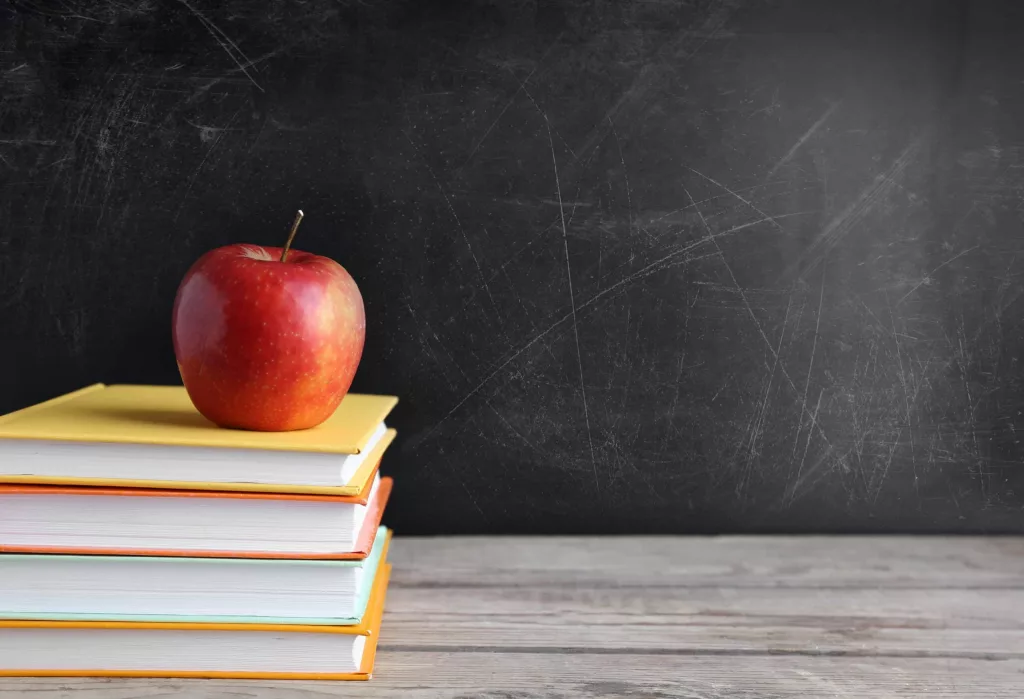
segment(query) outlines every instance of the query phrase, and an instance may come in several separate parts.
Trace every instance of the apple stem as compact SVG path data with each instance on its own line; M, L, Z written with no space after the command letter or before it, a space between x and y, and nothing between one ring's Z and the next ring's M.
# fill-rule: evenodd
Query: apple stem
M300 223L304 215L302 210L298 210L297 215L294 221L288 238L281 255L280 262L285 262L288 253L297 232Z

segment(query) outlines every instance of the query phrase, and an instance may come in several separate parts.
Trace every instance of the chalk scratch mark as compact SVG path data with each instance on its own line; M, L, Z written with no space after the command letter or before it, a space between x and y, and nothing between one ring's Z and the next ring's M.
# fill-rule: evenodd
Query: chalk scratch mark
M628 170L624 160L624 157L618 135L613 122L609 116L609 122L611 126L611 132L614 138L622 166L627 198L627 209L630 233L632 233L633 227L633 218L631 198L631 192L628 177Z
M454 479L459 482L462 488L470 502L485 522L489 522L489 518L483 509L479 505L471 490L466 483L466 479L461 474L455 473L455 470L449 462L448 467L450 471L452 471Z
M897 178L901 175L917 154L925 140L925 136L921 136L911 142L893 162L888 170L874 179L851 204L833 218L810 244L804 254L790 266L786 274L792 274L803 260L811 255L815 256L811 263L806 266L805 273L822 261L830 250L836 246L879 202L893 187Z
M917 471L913 427L911 421L910 405L907 384L907 376L904 369L900 344L898 334L896 330L892 311L892 307L888 299L888 294L886 291L885 296L889 312L891 327L897 352L898 364L900 372L900 380L904 395L905 411L910 441L915 490L918 486L918 476Z
M469 251L477 270L480 279L496 314L498 309L490 290L487 279L483 274L482 268L463 226L447 193L431 167L425 158L421 155L424 165L431 176L438 190L442 195L452 216ZM403 131L403 134L412 146L419 156L419 150L415 143L407 133Z
M812 350L809 362L803 395L803 407L800 422L795 436L792 456L794 459L803 424L803 415L806 410L807 396L816 350L816 346L819 333L825 281L825 274L827 267L823 266L818 310L817 312L815 329L812 344Z
M900 427L893 442L890 446L889 454L877 484L872 501L876 503L880 494L889 471L895 450L902 436L903 427Z
M518 82L522 91L528 98L534 106L538 113L545 121L545 125L549 132L552 131L549 118L537 101L526 87L525 82L519 80L517 76L510 70L508 70L509 74ZM558 204L560 208L560 217L566 226L571 224L577 208L580 205L588 207L593 205L584 203L579 201L579 195L583 184L579 184L573 197L572 208L568 221L564 220L563 204ZM564 137L555 129L554 134L559 136L560 142L569 152L575 160L578 160L577 156ZM540 199L541 203L551 203L547 200ZM592 153L587 162L588 164L593 155Z
M190 178L184 195L181 204L175 214L173 221L177 220L186 204L187 200L196 180L210 156L217 147L234 122L240 110L237 110L227 125L223 128L217 131L216 138L207 150L198 166Z
M747 448L746 459L740 476L737 481L736 489L737 497L742 497L745 486L749 483L755 459L760 455L758 451L758 440L764 435L764 424L771 393L771 389L778 366L783 342L792 305L792 296L791 294L787 307L778 344L775 351L775 359L766 384L762 401L752 415L747 437L743 438Z
M506 103L497 116L471 150L463 163L459 168L459 173L467 166L498 123L507 111L513 104L520 93L526 91L526 85L534 75L545 59L561 38L562 33L559 33L537 62L537 63L524 80L520 81L516 78L519 86L514 94Z
M781 225L777 223L776 218L768 215L747 199L730 188L708 176L688 166L684 166L688 170L717 186L734 197L760 215L767 221L772 223L778 230L783 231ZM694 202L694 208L696 208L695 200L690 196L691 202Z
M747 310L759 332L771 350L771 344L766 335L760 322L754 313L751 305L743 289L740 285L717 240L718 236L712 232L700 208L695 206L695 210L708 236L718 251L735 289L744 303ZM684 187L683 189L691 203L695 205L695 200L688 190ZM772 348L772 353L777 360L778 355Z
M575 160L577 156L566 139L556 130L551 130L550 120L547 114L541 107L530 91L526 88L525 83L520 82L523 92L534 106L538 113L545 121L548 131L553 131L554 134L559 136L560 142L569 152ZM577 187L577 190L573 198L574 200L573 208L568 223L571 223L572 217L575 213L578 202L580 187ZM518 78L509 70L511 76L518 81Z
M244 60L244 64L252 65L252 63L232 39L186 0L179 0L185 7L195 15L242 72L260 92L265 92L248 71L239 56ZM238 56L233 53L237 52Z
M524 443L532 449L538 452L543 453L543 452L510 423L489 401L485 401L485 402L494 414L510 431Z
M31 145L54 146L57 142L54 140L21 139L0 139L0 144L7 145Z
M255 66L282 53L286 50L291 48L291 44L275 49L252 60L246 62L233 69L231 69L223 76L212 79L205 84L196 89L194 93L184 102L188 104L213 87L226 79L226 77L239 72L243 72L247 68Z
M731 279L735 290L739 295L745 307L768 350L777 361L779 356L766 334L751 305L746 295L735 276L717 240L721 234L713 234L700 208L695 206L695 210L705 229L709 235L707 239L713 242ZM799 391L784 365L780 367L783 375L789 385L794 391ZM820 426L813 420L811 426L817 429L826 443L831 448L831 443ZM688 190L684 187L684 191L691 202L695 205L695 200ZM806 411L806 406L803 406L801 414L801 421ZM774 219L762 213L767 220L774 221Z
M758 412L757 422L755 424L755 430L752 436L749 449L749 458L751 459L755 456L757 439L763 434L765 416L769 402L771 388L779 363L779 359L791 309L793 299L791 294L789 300L783 322L778 344L776 348L774 362L770 373L762 402Z
M603 143L609 132L604 123L612 123L622 112L647 101L649 93L673 70L679 70L693 59L701 49L725 27L737 2L715 2L701 24L690 31L680 33L678 37L659 49L654 62L645 64L638 71L629 87L625 89L615 103L609 108L584 139L575 162L566 167L570 180L575 178L575 166L580 165L579 158L591 155ZM682 44L694 35L702 40L690 50Z
M963 251L946 261L937 266L922 278L920 282L911 289L901 298L897 302L894 306L898 307L921 286L931 281L931 277L934 273L963 256L980 247L976 245Z
M674 250L598 292L575 308L575 312L567 313L547 327L502 361L453 406L417 443L422 443L495 377L524 353L575 316L575 314L587 308L613 293L635 282L668 268L674 260L711 241L766 222L769 219L761 219L736 226L725 231L693 241ZM783 365L779 367L791 387L796 387ZM779 217L800 215L807 212L797 212ZM774 356L774 348L770 348Z
M804 481L816 468L812 468L804 477L802 474L812 438L812 432L809 428L802 458L791 490L789 496L790 503L792 503L797 491ZM821 400L824 391L824 387L820 390L815 410L812 416L812 426L816 424L820 408Z
M696 206L695 200L690 192L684 187L683 189L689 199L694 206L696 212L705 230L709 234L706 240L710 240L716 248L731 279L734 289L738 294L743 302L746 309L766 346L774 359L778 360L779 356L765 332L752 307L746 294L740 285L717 240L723 234L713 234L700 208ZM791 386L795 389L795 385L785 368L781 367L783 374ZM771 217L765 215L765 219L759 222L775 220Z
M600 490L600 484L594 451L587 399L584 379L576 313L577 311L575 303L568 246L567 231L561 194L557 163L549 121L545 116L545 122L548 134L559 206L563 236L563 240L572 318L572 325L575 338L581 391L595 486Z
M659 216L648 220L648 225L653 225L675 215L693 208L690 204L680 208L670 211ZM744 192L768 187L781 182L777 180L770 182L766 182L734 190L732 192ZM716 201L721 198L733 195L731 193L722 193L708 197L697 202L698 205ZM774 218L785 218L784 214ZM668 223L674 222L670 220Z
M816 133L835 111L839 107L839 102L832 104L824 113L797 141L791 148L772 168L767 175L766 179L770 178L781 167L790 161L795 154L800 148L810 137Z

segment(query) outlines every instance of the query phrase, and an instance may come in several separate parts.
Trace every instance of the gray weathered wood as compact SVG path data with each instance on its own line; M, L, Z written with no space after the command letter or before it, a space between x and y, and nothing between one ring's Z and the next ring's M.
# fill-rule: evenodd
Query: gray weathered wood
M502 699L605 699L613 697L648 699L1020 699L1024 685L1024 663L1018 660L997 662L959 659L852 658L779 656L769 657L628 655L614 656L600 655L516 654L487 652L453 653L404 651L385 653L378 662L377 674L369 683L131 680L0 680L0 697L29 697L36 699L313 699L341 697L424 699L439 697Z
M394 571L375 676L368 684L49 679L0 679L0 698L141 699L145 697L444 697L681 697L689 699L777 699L797 697L979 697L1024 697L1024 539L990 538L825 537L398 539L393 544Z
M623 585L763 587L814 587L1009 588L1024 587L1024 538L945 537L735 537L570 537L490 539L486 538L397 540L404 584L525 585L616 587Z

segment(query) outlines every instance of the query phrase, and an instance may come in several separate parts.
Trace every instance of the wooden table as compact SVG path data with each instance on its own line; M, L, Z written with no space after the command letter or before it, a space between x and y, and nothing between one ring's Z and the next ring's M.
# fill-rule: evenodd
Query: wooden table
M724 538L520 538L396 539L393 546L394 571L375 677L368 683L38 679L0 680L0 697L107 699L194 697L318 698L323 697L605 697L715 699L946 697L1024 697L1024 538L944 538L728 537Z

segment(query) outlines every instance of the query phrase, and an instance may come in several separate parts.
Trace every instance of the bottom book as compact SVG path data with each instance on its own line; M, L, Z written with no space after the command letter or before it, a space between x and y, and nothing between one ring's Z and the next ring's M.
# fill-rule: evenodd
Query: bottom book
M358 625L338 626L184 623L42 621L0 620L0 676L115 677L344 680L368 680L372 675L391 566L386 564L379 566L365 614Z

